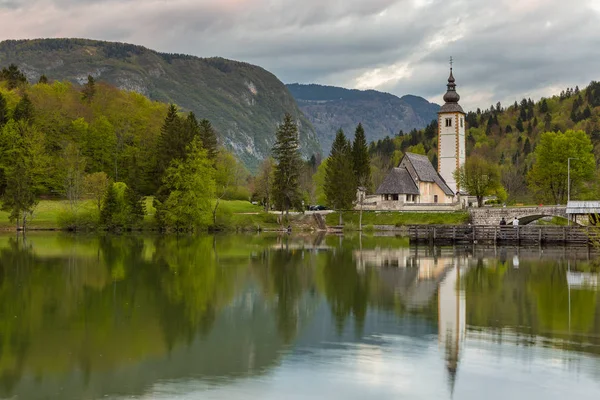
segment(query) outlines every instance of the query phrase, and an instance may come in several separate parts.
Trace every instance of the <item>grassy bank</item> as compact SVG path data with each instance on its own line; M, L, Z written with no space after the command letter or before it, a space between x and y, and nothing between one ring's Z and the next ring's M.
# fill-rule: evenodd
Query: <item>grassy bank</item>
M442 225L447 224L452 225L469 223L469 212L463 212L440 213L408 212L384 212L364 211L362 221L364 227L371 227L375 225L392 225L396 226L411 225ZM349 228L358 227L359 219L359 212L355 211L343 212L343 221L345 226ZM326 221L327 225L334 226L338 224L339 220L339 213L331 213L326 216Z
M247 201L231 200L233 201L221 200L218 212L218 223L221 228L227 230L243 230L278 229L277 215L265 213L260 206L254 205ZM41 200L36 207L32 217L28 217L28 230L57 230L64 229L66 218L74 219L68 200ZM78 203L76 210L77 225L85 229L93 229L98 226L99 212L93 200L83 200ZM140 229L149 231L156 229L154 218L155 209L152 204L153 199L149 196L146 200L146 216ZM15 223L9 221L9 212L0 211L0 230L9 231L15 230Z

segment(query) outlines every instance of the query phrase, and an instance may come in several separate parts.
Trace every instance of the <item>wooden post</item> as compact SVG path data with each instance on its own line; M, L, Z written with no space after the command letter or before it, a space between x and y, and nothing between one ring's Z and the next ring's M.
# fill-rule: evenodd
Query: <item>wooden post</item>
M457 242L456 241L456 226L453 226L452 237L453 243Z
M520 230L520 226L517 225L517 244L520 244L521 239Z
M542 239L542 228L540 227L539 230L538 241L541 245Z
M498 228L496 225L494 228L494 244L496 244L497 240L497 235L498 237L497 232Z
M566 227L563 227L563 243L566 243L567 242L567 238Z

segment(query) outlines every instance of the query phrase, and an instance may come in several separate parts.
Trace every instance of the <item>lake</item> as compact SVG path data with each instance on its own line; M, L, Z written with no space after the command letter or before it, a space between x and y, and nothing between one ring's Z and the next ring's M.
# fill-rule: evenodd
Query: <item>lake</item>
M55 234L31 234L26 239L0 235L0 398L21 399L367 399L522 399L595 398L600 392L600 273L598 256L584 247L414 247L406 239L393 237L279 236L275 235L169 236L98 236Z

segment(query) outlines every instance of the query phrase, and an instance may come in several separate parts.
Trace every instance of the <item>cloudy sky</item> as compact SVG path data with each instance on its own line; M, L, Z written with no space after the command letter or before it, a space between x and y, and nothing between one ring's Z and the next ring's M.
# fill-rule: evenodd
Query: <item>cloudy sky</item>
M567 86L585 86L592 80L600 80L600 0L237 0L0 0L0 39L52 37L80 37L128 42L167 52L187 53L199 56L221 56L257 64L273 72L284 82L317 83L364 89L372 88L400 95L411 93L440 103L448 71L448 58L453 55L458 88L464 108L488 107L499 100L506 104L523 97L537 98L557 93Z

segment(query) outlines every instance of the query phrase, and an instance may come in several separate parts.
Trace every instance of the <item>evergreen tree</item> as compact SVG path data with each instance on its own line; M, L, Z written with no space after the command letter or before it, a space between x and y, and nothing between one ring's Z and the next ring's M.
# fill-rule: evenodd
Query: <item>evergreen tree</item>
M43 73L40 78L38 82L40 84L48 84L49 82L47 77Z
M540 112L543 113L547 113L548 111L548 105L546 99L542 99L542 101L540 103Z
M524 130L522 117L518 117L516 123L516 127L519 132L523 132Z
M299 208L301 199L299 188L299 179L301 163L301 159L299 151L298 132L297 126L290 114L286 114L282 123L278 128L276 134L276 141L273 147L273 156L277 163L275 169L273 187L273 197L275 205L283 212L293 207Z
M9 118L7 105L6 100L2 94L1 92L0 94L0 129L7 123Z
M357 185L366 188L367 192L371 190L371 182L370 159L364 130L362 124L359 123L356 129L354 141L352 147L352 155L353 169L355 177L355 181Z
M328 160L326 168L324 191L327 199L327 204L333 209L339 211L339 216L340 226L342 223L342 210L351 209L356 196L356 188L355 177L352 166L352 149L344 134L343 130L340 129L336 134Z
M144 197L139 195L138 193L131 188L127 187L125 191L125 202L128 209L128 225L131 227L137 227L143 222L144 218L146 212L145 207Z
M29 123L32 121L34 112L34 107L32 103L27 94L24 94L20 101L17 104L13 113L13 118L16 122L21 120Z
M100 213L100 223L109 228L113 228L113 217L118 213L119 209L119 203L116 189L114 184L110 183L108 187L102 205Z
M87 83L84 86L82 90L82 98L83 100L88 102L89 103L91 102L96 92L95 81L95 79L90 75L88 75L87 79L88 79Z
M525 155L529 155L527 154L531 153L531 144L529 138L527 138L524 144L523 153Z
M217 134L209 120L205 119L202 119L199 124L199 134L203 147L206 149L208 157L214 163L216 160L218 152L218 145Z
M3 68L0 72L0 79L7 81L8 85L7 85L9 90L15 89L18 86L27 82L25 75L21 72L15 64L11 64L8 68Z
M183 121L179 116L177 107L172 103L168 110L167 115L163 124L158 138L157 149L157 157L154 178L156 182L162 181L163 174L174 159L184 160L186 153L186 149L189 144L189 133L185 125L190 125L190 117L187 121Z

